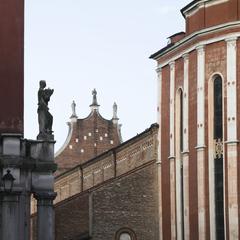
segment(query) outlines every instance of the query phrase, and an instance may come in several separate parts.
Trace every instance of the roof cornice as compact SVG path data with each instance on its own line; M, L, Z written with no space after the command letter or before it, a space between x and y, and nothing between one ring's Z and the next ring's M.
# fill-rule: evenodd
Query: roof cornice
M193 33L187 36L178 42L171 46L162 48L162 49L153 54L148 58L156 60L160 57L175 50L179 47L198 37L209 33L215 32L226 29L233 28L239 26L240 26L240 21L233 21L235 22L231 22L203 29L199 31Z
M229 0L195 0L191 2L183 8L182 7L181 12L184 18L188 17L186 13L196 9L196 8L200 8L198 7L205 5L203 4L207 4L207 6L205 7L211 6L217 4L224 3L222 2L226 2Z

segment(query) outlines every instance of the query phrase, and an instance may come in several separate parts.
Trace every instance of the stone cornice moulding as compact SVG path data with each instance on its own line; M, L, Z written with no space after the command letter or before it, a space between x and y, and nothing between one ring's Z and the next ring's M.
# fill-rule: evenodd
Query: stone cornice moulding
M182 58L185 60L183 61L188 61L189 59L189 53L186 53L182 55Z
M231 37L229 37L224 40L227 42L234 42L239 38L235 36Z
M185 9L183 12L183 15L184 13L185 17L189 17L191 16L195 13L200 9L204 7L207 7L205 8L212 6L220 4L227 2L229 1L227 0L214 0L216 1L208 0L201 0L203 1L199 1Z
M200 45L196 46L196 49L199 54L200 52L200 54L205 52L205 44L198 44Z
M175 61L183 56L183 55L188 54L192 51L197 50L198 47L201 46L210 44L221 41L225 41L225 40L230 38L235 37L238 39L239 36L240 38L240 31L239 33L229 34L214 38L212 38L208 40L202 41L185 50L184 52L180 53L179 54L175 56L163 63L158 65L159 68L162 68L167 65L171 62Z
M173 71L175 67L175 61L171 61L170 63L169 61L170 70Z
M197 37L207 35L205 34L217 32L223 30L224 30L235 27L240 27L240 21L235 21L225 24L223 24L208 28L195 32L191 34L185 38L181 40L174 45L158 56L152 58L156 60L160 57L167 53L170 53L175 50L179 47L181 47L188 43L191 39L192 40ZM196 44L182 52L176 56L171 58L163 63L158 65L158 67L162 67L169 64L170 62L174 61L179 58L185 54L187 54L192 51L196 49L199 45L207 45L216 42L224 40L230 38L234 38L234 37L238 38L240 36L240 32L236 32L238 33L232 33L223 35L219 37L211 38L212 39L202 41Z
M228 47L231 47L236 48L237 42L237 37L231 37L226 39L225 38L225 42L226 42Z

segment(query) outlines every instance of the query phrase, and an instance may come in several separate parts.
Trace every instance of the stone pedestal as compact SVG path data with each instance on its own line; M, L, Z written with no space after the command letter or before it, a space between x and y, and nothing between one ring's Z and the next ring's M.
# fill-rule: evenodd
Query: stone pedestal
M55 198L57 194L53 192L43 192L41 193L35 193L34 196L37 200L37 239L40 240L55 240L54 231L54 218L53 201Z
M30 224L30 202L31 194L34 193L35 197L38 201L38 216L39 220L38 227L38 240L54 240L54 224L53 201L57 195L53 192L54 179L53 172L56 170L57 166L54 162L54 141L30 141L22 138L22 136L18 134L1 134L0 137L0 186L0 240L29 240ZM2 178L8 174L11 174L12 178L12 183L11 188L8 189L4 183L8 183Z

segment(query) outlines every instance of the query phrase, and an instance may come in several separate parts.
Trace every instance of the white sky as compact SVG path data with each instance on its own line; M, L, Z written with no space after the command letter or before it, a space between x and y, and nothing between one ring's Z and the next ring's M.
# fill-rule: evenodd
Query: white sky
M92 97L91 92L93 88L97 88L101 115L108 119L112 119L112 107L114 100L118 105L118 115L122 124L122 133L124 141L143 131L156 121L156 101L157 92L156 88L157 78L155 71L156 63L148 58L153 53L166 45L168 36L184 30L184 20L179 10L191 1L188 0L76 0L26 0L25 13L25 137L35 139L38 133L37 112L37 100L38 82L42 79L46 80L48 86L55 89L50 104L50 111L54 117L54 124L53 128L57 142L56 150L62 145L66 138L68 129L66 124L71 114L71 101L76 100L78 118L84 118L89 114Z

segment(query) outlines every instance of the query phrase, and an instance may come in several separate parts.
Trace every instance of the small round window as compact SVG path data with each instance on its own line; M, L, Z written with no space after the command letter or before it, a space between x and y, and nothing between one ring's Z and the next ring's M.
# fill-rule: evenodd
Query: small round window
M119 240L132 240L131 236L127 233L121 233Z

